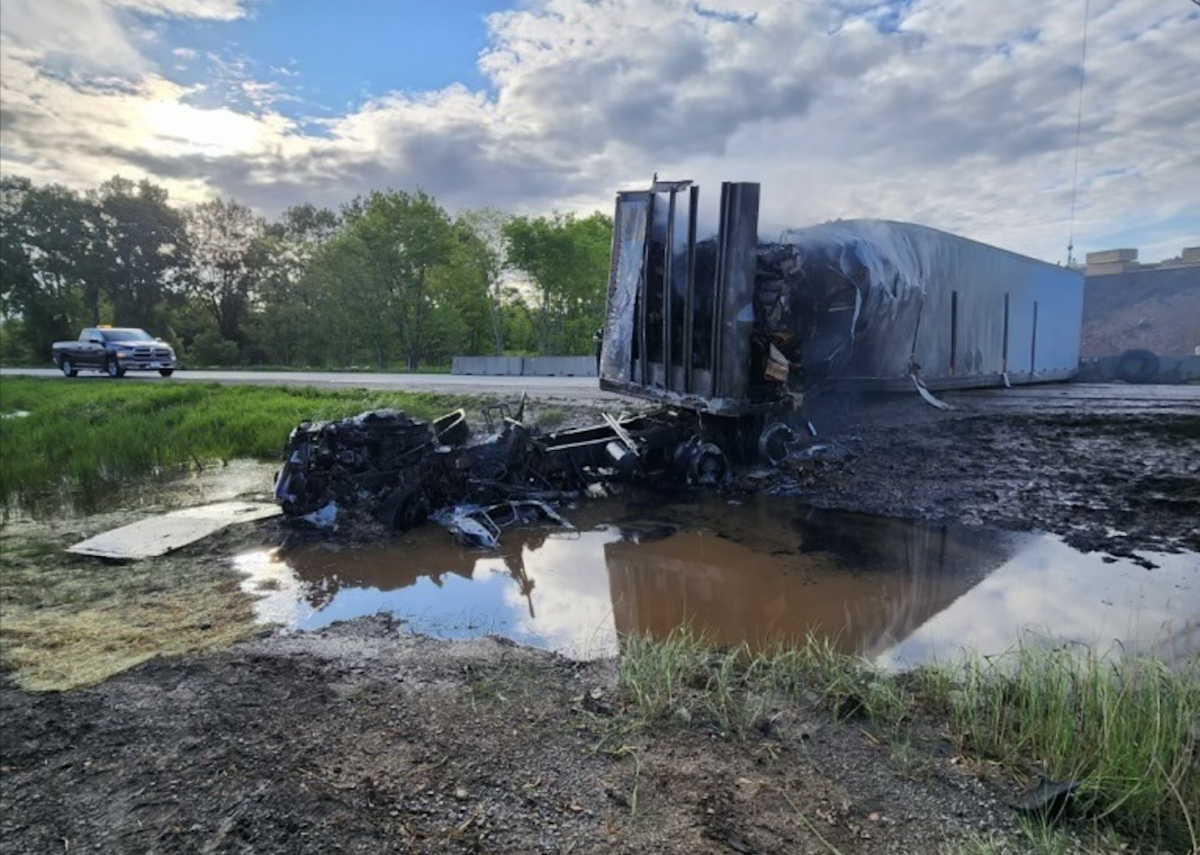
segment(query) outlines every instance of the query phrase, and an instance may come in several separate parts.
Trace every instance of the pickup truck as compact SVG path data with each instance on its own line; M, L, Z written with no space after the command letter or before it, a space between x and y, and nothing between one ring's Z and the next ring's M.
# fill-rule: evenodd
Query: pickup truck
M164 377L172 375L176 367L175 353L167 343L150 335L142 329L100 326L83 329L77 341L59 341L52 345L53 362L67 377L75 377L82 368L106 372L111 378L119 378L129 370L146 370L157 371Z

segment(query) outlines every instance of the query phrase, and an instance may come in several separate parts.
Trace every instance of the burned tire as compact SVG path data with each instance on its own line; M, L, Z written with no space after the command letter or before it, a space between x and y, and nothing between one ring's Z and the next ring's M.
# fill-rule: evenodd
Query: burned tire
M768 465L776 466L782 463L787 457L789 444L795 441L796 437L794 432L785 424L781 422L776 422L766 426L761 433L758 440L758 455L761 462Z
M1125 350L1117 359L1114 373L1117 379L1133 384L1142 384L1153 383L1158 379L1160 367L1160 361L1156 354L1148 350L1142 349Z
M78 371L73 365L69 358L63 358L60 362L60 369L65 377L77 377Z
M712 443L703 443L697 447L690 460L688 466L689 481L694 484L713 486L721 484L726 478L729 472L729 466L726 456L718 446Z
M423 494L417 488L401 488L389 495L374 512L374 518L384 525L395 530L403 531L413 528L426 518L428 511Z

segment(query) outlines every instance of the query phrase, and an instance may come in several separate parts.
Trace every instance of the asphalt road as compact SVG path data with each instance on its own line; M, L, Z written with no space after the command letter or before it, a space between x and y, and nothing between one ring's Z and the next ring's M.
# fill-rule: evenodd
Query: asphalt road
M354 372L307 372L180 370L167 379L154 372L127 373L120 383L159 383L200 382L211 383L308 386L331 389L358 388L471 395L494 395L500 398L516 398L524 391L541 400L591 401L600 404L611 402L617 410L632 403L627 397L599 391L597 377L491 376L436 374L393 374ZM1200 385L1145 385L1057 383L1004 389L983 389L941 393L939 397L956 406L987 412L1044 412L1176 414L1200 415ZM61 378L64 382L115 382L100 372L84 372L70 380L53 368L0 368L0 377L18 375Z
M418 391L473 395L493 393L500 397L518 396L523 391L540 398L575 398L629 400L599 390L597 377L484 376L440 374L394 374L347 372L308 372L179 370L169 378L163 378L155 372L129 372L118 382L155 383L200 382L212 383L309 386L321 388L363 388L396 391ZM60 378L65 382L85 382L108 383L115 382L100 372L81 371L77 378L65 378L58 370L50 368L1 368L0 377L17 375Z

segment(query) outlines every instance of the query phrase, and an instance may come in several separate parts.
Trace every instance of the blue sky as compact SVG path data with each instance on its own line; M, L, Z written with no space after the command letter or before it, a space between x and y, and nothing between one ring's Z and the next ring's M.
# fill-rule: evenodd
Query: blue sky
M702 201L714 199L722 179L763 182L763 234L837 218L874 217L918 222L1052 261L1062 261L1073 230L1077 255L1118 245L1137 247L1149 262L1200 243L1200 8L1190 0L1007 0L1003 4L953 0L390 0L5 0L0 22L0 170L86 189L116 174L159 182L183 205L219 196L245 202L269 217L302 201L335 207L374 189L424 189L450 210L491 206L515 213L609 210L615 190L655 174L701 181ZM1088 53L1075 221L1070 220L1084 11L1088 9Z
M175 70L178 81L209 86L215 91L197 96L194 103L215 104L231 88L217 85L229 69L241 67L244 74L279 83L289 96L275 103L280 112L300 120L313 116L332 116L357 107L370 98L397 89L415 92L441 89L457 82L475 90L489 87L477 66L478 56L488 44L486 15L512 6L499 0L457 0L449 3L352 0L335 4L324 0L268 0L251 8L245 17L227 22L187 19L148 20L160 35L150 51L158 62Z

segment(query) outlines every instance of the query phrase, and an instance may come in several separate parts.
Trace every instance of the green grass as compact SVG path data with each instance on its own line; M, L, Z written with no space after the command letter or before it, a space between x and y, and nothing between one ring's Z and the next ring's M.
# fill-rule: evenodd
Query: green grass
M147 385L107 381L69 382L59 379L6 377L0 385L0 413L28 412L29 416L0 418L0 497L4 502L57 489L64 484L81 487L85 495L105 485L145 475L216 460L277 457L291 429L301 421L345 418L373 408L390 407L427 420L463 405L460 399L423 393L399 393L365 390L323 391L313 389L181 383Z
M859 657L838 653L832 642L812 635L799 645L753 654L745 644L717 651L705 637L685 625L659 641L639 634L623 637L618 680L639 718L646 722L676 719L688 722L701 715L729 732L745 736L775 702L798 703L814 694L824 700L834 718L860 717L888 727L899 723L907 713L908 699L902 684Z
M1106 819L1134 837L1195 848L1200 818L1200 657L1181 670L1172 670L1156 659L1139 657L1116 658L1023 646L1000 658L971 658L950 678L940 674L927 683L936 702L949 709L953 735L962 749L1009 764L1033 763L1052 779L1080 782L1076 801L1089 815Z
M976 657L955 668L934 666L908 675L885 674L865 660L837 652L832 643L812 636L799 644L752 656L745 647L719 651L686 626L657 641L639 635L624 638L618 678L630 710L643 722L690 722L699 716L735 735L747 736L770 708L816 700L826 703L834 718L854 718L875 724L895 745L892 758L908 772L929 770L924 759L914 755L902 725L912 717L948 722L947 732L964 754L996 760L1017 775L1035 768L1051 779L1079 782L1073 801L1076 812L1136 840L1187 852L1197 847L1200 817L1200 656L1178 671L1147 657L1110 658L1023 646L1000 658Z
M673 631L667 638L660 641L643 635L629 635L623 641L618 677L620 686L628 695L641 716L648 721L660 720L674 716L690 720L691 712L686 703L689 697L687 689L704 687L706 680L706 662L710 647L688 628L684 627Z

